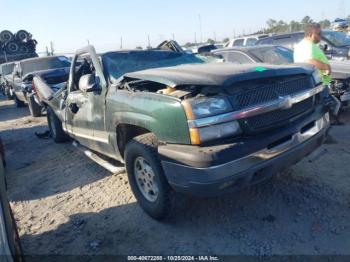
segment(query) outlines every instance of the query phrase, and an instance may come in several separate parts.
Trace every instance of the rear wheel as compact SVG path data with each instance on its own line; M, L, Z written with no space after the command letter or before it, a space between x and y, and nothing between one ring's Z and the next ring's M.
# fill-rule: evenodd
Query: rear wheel
M10 90L5 90L6 96L8 100L13 100L13 97L9 91Z
M8 100L13 100L14 98L14 97L11 91L10 87L6 86L5 89L5 93Z
M47 118L48 124L53 140L57 143L61 143L65 142L69 140L69 138L64 131L62 127L62 123L59 119L55 114L53 110L49 107L47 109Z
M28 104L30 112L33 117L39 117L41 116L41 112L42 108L39 104L38 105L34 98L34 95L30 95L28 98Z
M171 208L171 200L174 194L171 189L167 181L158 157L157 146L157 138L152 134L144 134L133 139L127 144L125 152L125 158L126 168L130 185L133 192L140 205L147 214L156 219L162 219L168 216Z

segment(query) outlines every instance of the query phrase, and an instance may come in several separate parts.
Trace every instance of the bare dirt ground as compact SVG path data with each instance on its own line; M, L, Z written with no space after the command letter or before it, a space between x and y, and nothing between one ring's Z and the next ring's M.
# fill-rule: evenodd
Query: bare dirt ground
M203 199L180 197L171 218L164 222L157 222L148 217L137 204L132 194L125 174L113 175L88 159L73 147L71 143L56 144L50 139L38 139L33 132L46 130L46 117L32 119L27 108L16 108L12 101L7 101L1 96L0 101L0 133L6 148L8 166L7 172L9 195L25 253L33 255L47 254L84 255L142 254L146 255L165 254L199 254L226 255L230 254L263 255L279 254L288 255L321 255L350 254L350 112L342 114L346 125L332 127L331 134L333 139L300 163L266 183L218 198Z

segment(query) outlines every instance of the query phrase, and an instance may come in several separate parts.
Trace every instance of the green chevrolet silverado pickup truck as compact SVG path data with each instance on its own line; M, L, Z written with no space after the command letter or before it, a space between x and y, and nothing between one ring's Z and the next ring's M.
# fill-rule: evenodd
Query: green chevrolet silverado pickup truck
M207 63L194 55L156 50L140 50L109 52L97 55L93 47L89 46L77 51L73 59L68 82L59 84L52 80L50 85L39 77L34 77L34 85L43 104L47 107L48 123L53 139L57 142L63 142L70 138L83 147L107 159L117 160L125 164L132 191L142 208L152 217L160 219L168 214L175 191L198 196L213 196L260 182L303 158L322 144L329 128L329 111L324 94L325 90L314 68L306 65L239 65L227 63ZM77 61L83 61L77 66Z

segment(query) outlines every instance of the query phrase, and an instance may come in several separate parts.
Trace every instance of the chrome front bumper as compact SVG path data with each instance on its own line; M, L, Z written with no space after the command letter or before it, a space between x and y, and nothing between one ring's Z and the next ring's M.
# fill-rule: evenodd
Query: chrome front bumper
M171 186L177 191L194 195L205 196L217 195L231 188L239 187L253 184L265 177L270 176L289 166L294 164L312 152L323 143L330 125L329 113L326 113L319 119L315 121L299 132L292 135L289 140L270 148L266 148L238 159L219 165L202 168L187 166L177 163L166 161L162 161L164 172Z

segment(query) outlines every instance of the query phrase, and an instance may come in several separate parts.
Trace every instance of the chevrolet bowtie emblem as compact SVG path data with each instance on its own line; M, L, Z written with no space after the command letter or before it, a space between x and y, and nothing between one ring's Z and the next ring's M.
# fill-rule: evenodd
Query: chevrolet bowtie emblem
M286 96L284 97L280 96L279 98L281 101L281 105L282 109L290 109L293 105L292 100L290 96Z

